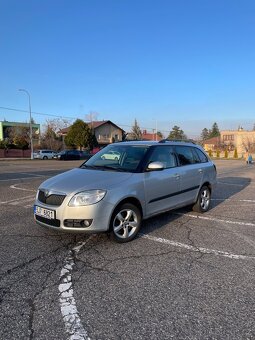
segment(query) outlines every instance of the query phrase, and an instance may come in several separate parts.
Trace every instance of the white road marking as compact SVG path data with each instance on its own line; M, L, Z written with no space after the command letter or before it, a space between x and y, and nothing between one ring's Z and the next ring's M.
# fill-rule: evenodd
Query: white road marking
M218 181L217 184L222 184L226 185L235 186L244 187L248 185L244 184L229 183L221 181Z
M36 177L46 177L43 175L34 174L29 172L28 173L24 172L25 173L20 172L20 174L31 176Z
M215 201L224 201L239 202L254 203L255 203L255 200L247 199L237 199L221 198L213 198L210 200Z
M27 191L36 192L36 190L30 189L20 188L16 186L19 184L13 184L15 185L11 185L10 188L18 190Z
M12 178L1 180L0 181L1 182L6 182L15 181L26 180L30 180L34 179L51 177L51 176L46 175L44 176L35 176L20 178Z
M195 219L199 219L211 221L220 222L230 224L232 224L244 226L251 226L255 227L255 223L247 222L234 221L221 219L208 217L204 216L193 215L191 214L186 214L174 212L173 214L177 215L190 217Z
M250 259L254 260L255 256L250 256L233 254L231 253L217 250L204 248L202 247L197 247L190 245L178 242L172 241L167 239L155 237L150 235L140 234L141 237L152 241L161 243L177 247L185 248L185 249L201 253L208 254L212 254L217 256L221 256L233 259L244 260Z
M19 201L23 200L21 201L25 200L23 201L31 200L35 198L35 195L30 195L28 196L22 197L14 199L8 201L4 201L0 202L0 204L10 204L18 202L23 203Z
M84 242L79 242L73 249L69 251L67 257L66 257L64 266L61 271L60 278L59 290L60 294L59 299L61 311L63 318L66 332L69 334L69 340L90 340L87 332L84 328L80 319L75 300L73 293L72 276L72 271L74 264L74 258L80 250L93 236L92 235L89 239Z
M31 201L34 201L35 197L33 195L32 197L28 197L24 199L20 200L21 199L17 199L17 200L8 204L15 206L21 206L19 205L23 206L23 204Z

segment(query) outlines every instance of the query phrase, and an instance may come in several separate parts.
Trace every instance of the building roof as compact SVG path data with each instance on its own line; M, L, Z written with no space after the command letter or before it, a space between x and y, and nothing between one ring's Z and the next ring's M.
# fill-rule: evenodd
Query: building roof
M99 121L87 122L87 123L90 128L94 128L94 129L98 128L98 127L106 124L110 124L123 131L123 132L125 131L111 121L109 120L102 120L104 121ZM70 127L68 127L66 128L62 129L58 132L61 134L67 134Z
M220 136L216 136L218 137L213 137L209 139L203 141L202 143L203 145L208 144L215 145L219 143L220 143Z

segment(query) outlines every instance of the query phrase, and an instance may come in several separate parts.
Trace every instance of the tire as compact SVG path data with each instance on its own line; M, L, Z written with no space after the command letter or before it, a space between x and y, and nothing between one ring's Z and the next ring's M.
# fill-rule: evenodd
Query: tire
M207 212L210 206L211 198L211 192L208 186L204 186L200 189L197 200L193 207L193 211L201 213Z
M49 158L47 156L43 156L43 160L47 160Z
M120 243L128 242L135 238L140 229L141 225L141 213L139 209L134 205L130 203L126 203L119 207L116 208L112 216L111 221L110 229L114 240Z

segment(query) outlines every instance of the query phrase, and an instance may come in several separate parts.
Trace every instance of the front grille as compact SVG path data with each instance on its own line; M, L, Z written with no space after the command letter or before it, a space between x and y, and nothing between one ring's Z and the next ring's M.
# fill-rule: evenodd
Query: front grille
M45 196L45 192L41 190L40 190L38 195L38 199L39 201L48 205L59 206L62 204L66 196L67 195L52 194L48 196Z
M37 221L44 223L48 225L56 227L60 227L60 220L56 219L48 219L44 217L40 216L38 216L36 215L35 217Z

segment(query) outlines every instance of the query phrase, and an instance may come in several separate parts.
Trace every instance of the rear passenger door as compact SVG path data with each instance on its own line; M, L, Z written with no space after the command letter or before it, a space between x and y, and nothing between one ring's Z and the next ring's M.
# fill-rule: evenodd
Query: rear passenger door
M181 198L184 204L188 204L194 202L196 198L202 182L204 169L196 152L194 147L182 145L180 146L175 146L175 151L177 155L179 164L180 174L180 186Z

